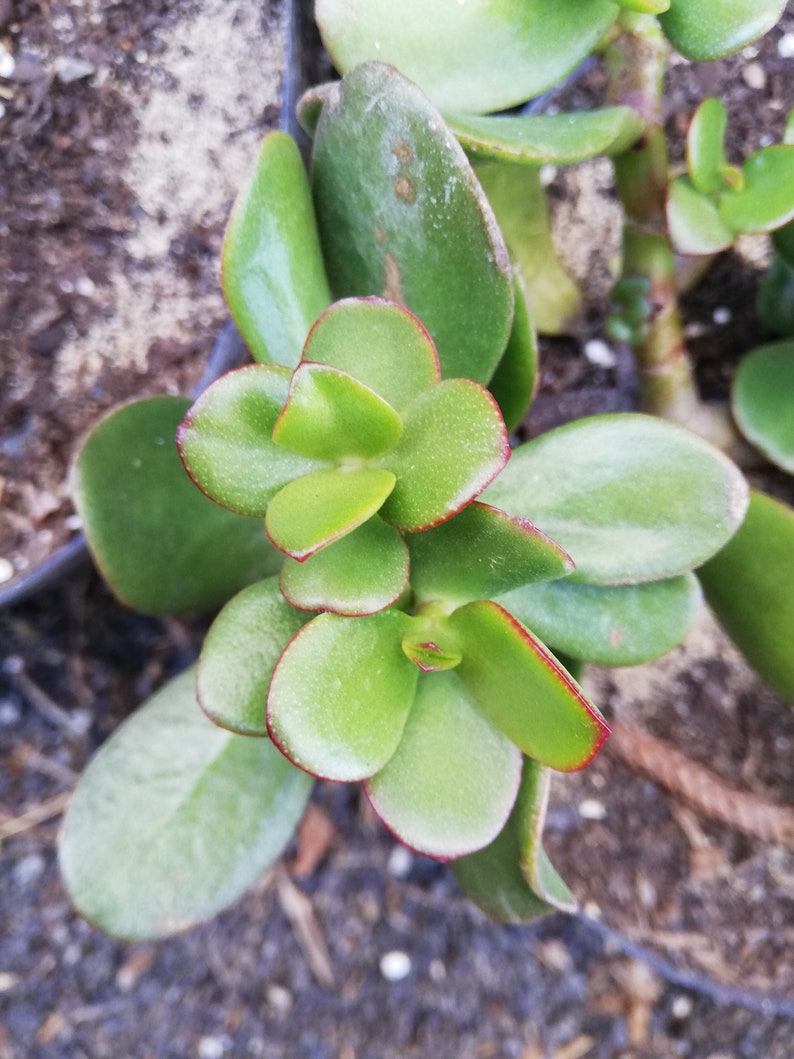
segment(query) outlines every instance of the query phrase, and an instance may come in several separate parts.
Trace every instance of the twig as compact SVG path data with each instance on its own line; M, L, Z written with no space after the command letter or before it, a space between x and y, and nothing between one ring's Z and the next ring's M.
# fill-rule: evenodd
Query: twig
M614 722L608 745L629 766L642 772L701 814L751 836L790 847L794 845L794 810L768 802L755 794L736 790L712 772L665 742L625 722Z
M23 833L44 822L60 815L66 810L72 792L64 792L48 800L32 807L20 815L0 824L0 843L10 837Z
M70 735L75 736L82 734L76 721L69 713L60 706L28 675L24 671L16 674L13 679L17 686L31 704L44 718L58 727L67 731Z
M282 865L278 865L276 872L277 890L280 904L291 924L312 971L320 984L330 988L334 983L334 975L330 957L322 930L314 912L311 900L297 888Z

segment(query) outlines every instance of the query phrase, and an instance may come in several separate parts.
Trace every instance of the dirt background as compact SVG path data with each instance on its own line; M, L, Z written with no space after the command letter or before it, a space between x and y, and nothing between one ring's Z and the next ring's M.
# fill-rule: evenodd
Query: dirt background
M548 851L581 900L585 914L518 928L493 925L462 899L447 869L395 846L353 788L318 784L312 816L282 865L216 921L160 945L122 945L104 938L72 913L57 874L54 846L60 814L90 753L142 699L196 656L205 621L142 619L118 606L88 568L0 619L0 1057L297 1057L301 1059L491 1059L644 1059L790 1059L794 1054L794 861L790 847L716 823L628 764L611 743L586 774L556 781L547 834ZM266 130L277 122L286 25L281 5L219 0L130 3L0 0L0 226L2 391L0 395L0 562L20 573L78 529L69 506L65 469L79 434L118 398L155 390L186 392L195 382L225 314L216 283L218 252L227 210ZM687 643L659 663L623 672L590 671L589 688L614 721L636 724L710 769L727 799L736 791L754 794L766 805L792 806L793 712L758 683L706 614ZM591 281L592 311L578 337L544 343L542 389L528 422L532 433L579 414L633 407L632 369L618 350L607 365L594 350L616 230L608 173L599 163L548 175L560 238L572 271ZM743 154L779 137L792 94L794 13L777 30L737 58L705 66L675 61L670 70L668 130L680 140L698 97L719 94L730 108L735 150ZM724 258L685 303L687 330L705 391L724 399L735 358L762 338L752 309L766 242L750 239ZM568 95L590 100L601 88L594 69ZM792 500L791 479L764 472L767 488ZM597 214L600 234L595 245L581 234ZM678 759L663 758L674 786Z

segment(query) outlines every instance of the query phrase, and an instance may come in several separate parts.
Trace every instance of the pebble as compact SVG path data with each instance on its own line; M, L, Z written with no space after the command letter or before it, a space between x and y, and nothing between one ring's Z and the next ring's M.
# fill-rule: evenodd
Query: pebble
M742 77L745 82L751 89L760 90L766 86L767 80L766 72L763 67L759 62L754 61L747 64L742 70Z
M5 583L11 580L14 575L15 571L13 564L11 561L4 557L0 557L0 583Z
M13 701L9 699L0 702L0 726L5 727L9 727L18 723L21 717L21 708Z
M585 343L583 349L586 359L595 366L609 369L615 367L616 363L616 355L606 342L601 339L591 339Z
M594 821L603 820L607 815L607 810L604 804L595 799L585 799L578 805L578 812L583 819Z
M11 78L14 72L16 63L13 56L1 42L0 44L0 78L7 79Z
M780 57L785 59L794 57L794 32L787 32L780 39L777 46L778 54Z
M13 877L16 884L22 888L27 886L41 876L45 867L45 859L41 854L33 853L24 857L15 864L13 871Z
M399 845L394 846L389 855L387 867L389 874L396 878L403 878L407 877L411 870L413 863L413 855L405 846Z
M411 960L407 953L399 950L393 950L386 953L381 957L379 965L382 976L387 980L393 982L399 981L407 977L411 971Z
M55 63L55 71L59 81L63 84L67 84L93 76L96 72L96 67L91 63L80 59L67 56L62 56L57 59Z
M199 1059L221 1059L227 1050L228 1039L224 1036L220 1037L206 1036L200 1039L198 1046L198 1053Z
M726 307L719 307L714 310L712 318L715 324L720 325L725 325L730 322L732 318L732 314L730 309Z
M671 1011L674 1018L678 1020L683 1020L689 1017L693 1011L694 1005L692 999L685 995L680 995L675 997L672 1004Z

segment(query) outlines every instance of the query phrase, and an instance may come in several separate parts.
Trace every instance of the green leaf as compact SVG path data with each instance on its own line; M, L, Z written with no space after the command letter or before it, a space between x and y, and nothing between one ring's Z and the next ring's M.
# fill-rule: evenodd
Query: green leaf
M790 265L782 256L776 256L773 260L768 273L760 285L757 298L756 309L759 317L765 328L775 334L794 337L794 266ZM794 231L794 224L788 226Z
M484 388L467 379L453 379L444 381L419 395L403 412L403 434L399 442L380 462L397 476L396 485L383 506L382 516L401 530L412 532L428 528L450 517L477 496L505 465L509 455L506 431L496 402Z
M490 160L475 160L474 169L493 208L505 239L511 258L515 262L527 291L534 322L540 333L553 335L565 333L571 329L582 308L579 288L562 266L554 246L545 192L541 184L538 168Z
M621 6L629 10L641 13L658 14L668 10L671 5L671 0L616 0Z
M478 601L456 610L448 619L450 630L458 636L463 659L456 671L485 714L526 754L555 769L569 771L584 767L598 752L609 730L597 709L585 698L578 685L541 643L500 606L490 601Z
M406 537L411 558L411 586L419 600L441 599L456 605L474 600L491 598L521 584L563 577L573 571L573 563L567 554L529 522L475 501L449 521L429 530Z
M514 278L515 300L513 326L506 349L487 387L498 402L508 432L518 428L529 408L537 385L539 350L536 332L523 279L518 273Z
M658 17L666 35L676 49L687 58L698 61L711 61L736 51L765 33L777 23L785 7L785 0L722 0L716 3L712 0L672 0L669 10Z
M782 226L794 218L794 146L784 145L774 145L763 149L749 156L742 168L743 186L741 190L726 190L719 199L719 212L724 222L736 232L754 232L771 231Z
M349 459L369 459L381 455L394 445L402 432L402 422L396 411L374 391L348 374L323 364L301 363L294 372L287 400L275 424L272 437L275 443L307 457L338 461Z
M401 535L377 517L371 518L347 535L302 562L287 558L281 571L280 584L284 596L293 606L310 611L329 610L349 617L371 614L384 609L395 602L405 588L409 573L408 551Z
M310 138L314 136L322 108L333 94L337 81L313 86L306 90L298 101L296 111L297 121Z
M264 537L261 522L229 513L207 499L190 481L178 456L175 441L176 430L191 401L185 398L161 396L138 401L116 409L92 430L78 456L73 480L74 497L94 560L116 595L128 606L147 613L175 613L219 606L247 583L276 572L281 560Z
M616 17L617 8L607 0L576 0L575 4L543 0L506 0L498 5L484 0L454 4L440 0L404 0L398 5L389 0L371 0L365 5L352 5L344 0L317 0L316 17L325 44L337 68L343 72L366 60L379 59L398 68L421 87L441 110L456 109L479 113L509 108L545 91L569 73L595 46Z
M440 370L436 350L422 323L404 307L378 297L346 299L336 303L317 321L309 335L304 352L304 360L327 364L348 373L372 389L399 412L415 397L440 380Z
M368 780L365 788L376 812L395 835L412 848L441 860L460 856L489 844L502 828L516 797L521 775L521 754L507 738L484 717L454 673L439 672L419 677L416 698L399 745L387 765Z
M277 548L296 559L303 560L362 524L379 510L394 487L395 477L390 471L366 467L343 467L308 474L284 486L270 502L265 520L266 533Z
M275 670L270 687L267 716L269 732L275 743L296 765L323 778L348 781L364 779L381 769L396 751L414 698L419 670L402 653L401 640L410 627L410 619L400 611L388 610L367 617L347 618L322 613L302 629L285 650Z
M298 363L305 338L313 321L329 305L331 298L324 269L309 185L297 146L287 134L273 131L265 138L254 174L238 197L228 225L223 248L222 273L223 290L237 327L256 360L294 367Z
M728 633L751 664L771 687L790 702L794 703L794 654L792 650L792 631L794 627L794 509L754 490L745 522L726 547L698 571L707 601Z
M313 189L320 233L331 285L337 296L376 294L405 305L420 318L435 341L444 377L462 376L486 383L492 374L509 338L513 307L512 279L507 252L491 209L462 150L442 118L416 86L391 67L372 62L347 74L322 112L315 137L312 168Z
M724 171L727 164L724 147L727 118L727 112L723 103L715 98L708 98L701 103L695 112L687 134L687 167L693 186L702 195L712 195L725 187Z
M615 666L635 665L658 657L677 645L687 633L701 606L701 595L697 579L690 573L676 578L633 585L605 586L556 581L548 583L527 585L497 597L497 602L527 626L554 651L600 665Z
M651 416L620 414L586 418L556 429L514 450L508 465L480 499L532 521L569 553L577 565L571 580L597 584L621 584L660 580L687 572L719 550L741 523L747 504L747 486L739 470L722 453L687 430Z
M451 869L459 885L468 898L487 914L498 921L510 923L525 923L557 910L572 912L576 911L576 901L549 861L540 841L548 796L549 771L531 759L525 758L520 790L508 822L494 841L488 847L452 863Z
M743 434L774 463L790 473L794 473L794 341L783 341L759 347L742 359L734 376L731 398L734 417Z
M405 637L402 641L402 648L406 656L425 673L435 672L453 669L460 663L462 656L457 652L452 652L440 647L432 639L421 642L414 638Z
M239 897L279 857L303 811L311 788L310 779L291 766L267 740L252 739L226 732L210 723L196 705L192 670L166 685L111 736L88 766L75 789L60 837L59 854L62 876L76 910L101 929L126 941L156 938L177 932L212 916Z
M728 248L734 241L734 231L724 221L716 203L711 199L697 190L689 177L684 176L677 179L670 185L666 207L667 224L672 242L679 253L690 255L709 255Z
M281 596L277 578L273 577L248 587L229 601L214 621L204 641L197 670L197 695L200 706L212 721L224 728L250 736L267 736L266 705L269 683L275 665L286 646L308 619L308 615L296 611Z
M446 121L467 152L476 156L528 164L566 164L582 161L596 156L616 154L627 150L643 133L643 121L637 111L627 106L615 106L584 112L510 116L482 116L457 112L445 114Z
M178 447L187 471L202 491L217 503L241 514L263 517L271 499L285 483L326 465L279 447L272 440L272 431L287 396L290 377L288 369L273 365L252 365L227 373L211 385L190 408L177 434Z

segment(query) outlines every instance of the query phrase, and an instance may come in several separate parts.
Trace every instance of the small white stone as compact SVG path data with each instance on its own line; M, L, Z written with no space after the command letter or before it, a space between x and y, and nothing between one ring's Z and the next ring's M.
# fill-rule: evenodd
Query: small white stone
M15 60L13 56L1 42L0 44L0 78L8 79L12 76L16 65Z
M615 367L616 363L616 355L606 342L601 339L591 339L585 343L583 349L586 359L595 366L609 369Z
M67 529L71 531L78 531L82 529L83 525L81 517L77 514L72 514L65 519L64 523Z
M280 985L276 984L269 984L266 990L266 997L268 1005L277 1013L282 1014L286 1014L291 1011L293 1004L293 999L292 995L287 989Z
M794 57L794 32L787 32L780 39L777 46L778 54L780 57L785 59Z
M447 975L447 970L443 962L438 959L434 959L430 964L428 968L428 972L431 979L435 982L440 982L446 979Z
M198 1053L199 1059L221 1059L226 1051L226 1039L223 1037L217 1037L205 1036L200 1039L198 1046Z
M603 820L607 815L607 809L603 803L595 799L590 798L582 801L578 807L578 812L583 819L594 821Z
M25 856L17 862L13 870L13 876L15 883L21 887L25 887L37 879L43 873L45 866L45 861L42 855L36 853Z
M0 703L0 726L7 727L17 724L21 717L21 711L17 704L10 700L6 700Z
M399 981L407 977L411 971L411 960L407 953L399 950L393 950L384 954L380 960L379 965L382 976L387 980L391 982Z
M57 59L55 63L55 71L60 83L67 84L93 76L96 71L96 67L91 63L77 58L66 56L62 56Z
M413 855L405 846L397 845L390 852L387 865L387 869L390 875L396 878L405 878L410 873L413 863Z
M714 323L721 326L729 323L733 317L730 309L726 307L717 307L713 313L713 319Z
M545 164L540 167L539 172L539 178L542 186L547 187L553 182L557 174L557 167L551 164Z
M767 80L766 72L763 67L759 62L754 61L749 63L743 68L742 73L743 79L748 86L755 90L761 90L766 86Z
M689 1017L693 1010L694 1005L690 997L683 995L678 995L673 1001L671 1011L674 1018L678 1020L683 1020Z
M14 575L15 571L13 563L6 558L0 556L0 583L5 583L11 580Z
M87 276L80 276L75 283L75 289L78 294L84 297L90 297L94 295L96 291L95 283Z
M589 901L584 904L583 910L584 914L589 918L596 920L600 920L602 917L602 911L599 905L593 901Z

